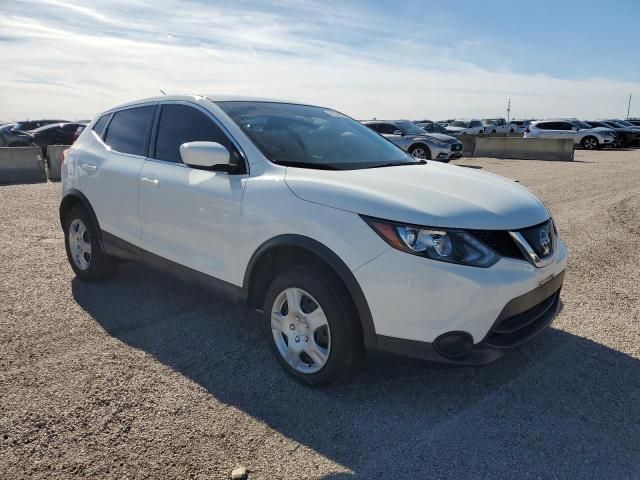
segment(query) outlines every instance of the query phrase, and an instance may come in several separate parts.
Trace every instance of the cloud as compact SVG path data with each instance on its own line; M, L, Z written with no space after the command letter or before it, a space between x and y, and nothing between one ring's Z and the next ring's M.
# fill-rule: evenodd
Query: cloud
M512 97L512 113L519 117L572 116L583 117L620 116L626 113L626 99L629 91L640 91L640 84L606 79L561 79L546 75L524 75L507 69L482 67L459 53L471 45L485 51L492 51L491 39L461 39L458 43L444 40L451 34L444 27L417 34L401 22L342 3L289 0L261 6L245 1L233 2L233 7L171 0L73 3L69 0L49 0L37 6L11 2L0 25L0 37L6 48L0 49L0 60L6 69L0 78L0 119L55 116L86 118L111 105L136 98L157 95L161 89L169 93L221 93L284 98L334 107L357 118L439 118L504 115L507 97Z

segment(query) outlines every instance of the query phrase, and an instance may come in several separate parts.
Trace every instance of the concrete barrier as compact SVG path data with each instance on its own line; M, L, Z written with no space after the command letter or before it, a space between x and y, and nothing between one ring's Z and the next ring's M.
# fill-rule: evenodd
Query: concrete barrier
M463 146L462 151L463 151L463 155L468 156L473 156L474 152L476 135L460 135L455 137L461 142Z
M11 183L21 183L42 182L47 180L44 163L42 156L42 151L40 147L35 146L33 147L0 147L0 184Z
M483 136L475 139L474 157L486 157L512 159L548 160L571 161L574 159L574 143L572 139L525 138L503 137L493 137Z
M51 180L61 180L61 168L63 157L63 152L71 146L65 145L48 145L47 150L48 178Z

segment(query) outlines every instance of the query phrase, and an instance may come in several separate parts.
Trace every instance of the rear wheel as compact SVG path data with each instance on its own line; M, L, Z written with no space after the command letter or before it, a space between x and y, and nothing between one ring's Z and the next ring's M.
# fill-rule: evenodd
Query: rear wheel
M584 149L591 150L597 149L599 148L599 144L598 139L592 136L588 136L582 139L581 144Z
M314 386L328 384L337 381L351 373L361 358L361 344L355 322L355 317L346 296L346 291L335 284L335 279L314 267L309 266L285 270L277 275L267 291L264 306L264 319L270 344L277 360L288 373L302 383Z
M101 280L112 274L115 268L115 261L103 251L98 238L98 230L84 208L77 206L69 211L65 218L65 246L69 262L74 272L79 279L89 281Z
M412 146L409 150L409 153L416 158L427 160L431 159L431 153L428 147L422 144Z

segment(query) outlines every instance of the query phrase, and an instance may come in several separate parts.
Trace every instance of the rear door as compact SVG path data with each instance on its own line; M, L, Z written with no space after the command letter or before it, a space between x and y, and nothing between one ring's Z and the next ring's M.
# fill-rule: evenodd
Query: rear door
M155 141L151 147L151 153L140 174L140 213L142 228L142 249L187 267L231 283L237 281L235 263L236 254L235 246L243 192L247 175L246 164L239 148L211 113L194 104L176 101L162 104L154 130ZM183 163L179 151L180 144L192 141L211 141L220 143L229 149L233 161L240 166L236 174L189 167Z
M562 138L562 132L559 127L557 122L541 122L536 125L536 127L539 131L538 136L546 138Z
M140 223L138 211L138 175L144 163L148 150L149 138L157 104L153 103L118 110L105 118L101 118L94 128L94 133L100 137L101 143L94 148L82 153L78 160L78 182L80 189L93 207L102 230L135 245L140 245Z

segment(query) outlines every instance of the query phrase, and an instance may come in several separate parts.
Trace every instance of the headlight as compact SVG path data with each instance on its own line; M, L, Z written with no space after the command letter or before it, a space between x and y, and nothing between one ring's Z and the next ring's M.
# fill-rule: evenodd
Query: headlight
M496 263L500 257L496 253L473 236L461 230L421 227L385 221L363 216L364 221L384 240L391 246L402 251L440 261L465 265L487 268Z

